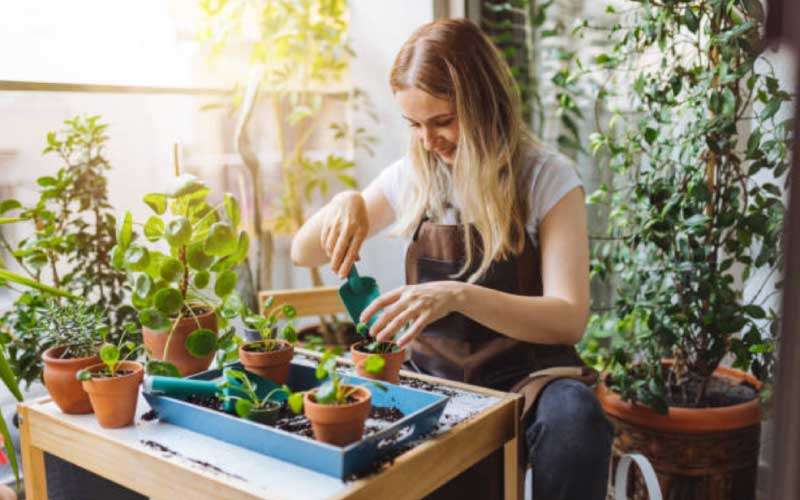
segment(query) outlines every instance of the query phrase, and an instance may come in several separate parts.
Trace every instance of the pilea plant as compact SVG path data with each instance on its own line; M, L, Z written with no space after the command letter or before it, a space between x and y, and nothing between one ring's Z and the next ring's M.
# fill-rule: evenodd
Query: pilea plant
M263 304L266 315L253 313L245 308L243 316L243 321L247 327L259 331L262 341L256 344L249 344L249 350L271 351L281 348L281 344L270 341L281 339L293 344L297 341L297 335L294 320L296 316L296 309L291 305L285 303L274 305L274 297L269 297ZM279 329L278 324L282 318L286 321Z
M138 352L141 346L132 341L126 341L123 336L117 344L105 342L99 350L100 359L105 366L101 370L91 371L86 369L78 371L76 375L77 379L81 381L85 381L94 378L116 377L118 373L120 363L134 357Z
M610 386L626 400L638 400L664 413L670 405L700 407L713 372L728 354L736 366L768 382L773 362L774 339L778 329L778 312L768 303L777 286L771 279L781 265L783 197L779 184L788 170L790 122L778 119L780 107L792 97L783 89L764 53L759 34L765 18L761 3L753 0L693 0L632 4L612 30L614 49L595 58L596 67L608 70L608 84L601 91L606 95L619 88L616 102L632 103L633 110L618 110L610 123L591 137L592 150L609 154L608 166L616 175L614 184L602 186L589 201L610 206L609 241L598 250L593 261L593 273L616 284L616 304L612 311L591 320L590 331L595 337L612 336L610 348L594 354L611 373ZM743 283L753 283L758 276L754 293L742 294ZM675 362L665 370L662 359L673 358Z
M325 405L337 405L346 404L351 396L356 390L357 386L343 384L341 375L337 367L337 356L335 351L328 349L321 357L317 365L315 374L318 380L325 380L319 387L314 396L314 402ZM374 373L380 373L384 365L384 361L380 356L374 355L370 355L365 365L365 369ZM372 383L381 390L387 390L386 386L377 382Z
M132 216L128 211L120 222L117 232L117 244L112 254L115 266L128 271L133 285L132 304L138 311L142 325L155 331L170 330L160 359L167 360L173 332L182 318L193 318L196 322L199 315L212 310L217 314L218 325L225 327L231 315L236 315L237 307L225 307L225 302L235 289L237 278L234 268L247 257L249 241L246 231L236 232L240 219L240 209L235 197L225 193L223 203L212 207L206 200L209 191L205 184L189 173L174 178L170 188L164 193L151 193L144 196L144 201L154 213L142 225L143 234L135 238ZM198 327L186 338L186 349L195 357L207 356L219 347L216 332L197 323ZM229 300L239 303L237 296Z
M226 385L240 391L243 395L228 394L225 398L234 400L236 414L243 418L251 418L254 411L271 409L277 412L281 404L271 399L275 394L284 394L288 406L294 414L300 414L303 408L302 397L302 392L293 392L286 384L273 388L264 397L260 397L255 386L245 372L233 369L225 369Z
M363 341L361 348L362 351L378 354L394 352L399 351L399 346L393 342L382 342L372 338L369 334L369 326L362 322L361 322L356 325L356 331Z

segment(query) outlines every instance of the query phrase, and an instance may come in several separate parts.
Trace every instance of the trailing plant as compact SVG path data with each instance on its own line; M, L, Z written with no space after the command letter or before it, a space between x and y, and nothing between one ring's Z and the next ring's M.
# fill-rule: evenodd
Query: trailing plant
M23 275L12 275L0 268L0 282L19 284L27 287L0 320L3 333L0 339L6 346L10 362L18 377L28 385L41 378L41 354L48 346L39 335L39 324L50 295L80 297L108 316L111 339L123 335L126 323L137 320L133 309L125 303L126 293L125 274L111 266L111 250L115 242L115 216L109 203L106 175L111 166L105 156L105 147L109 138L99 116L78 116L66 121L63 130L48 132L44 155L55 155L62 164L55 175L38 177L39 197L33 205L25 206L17 200L9 199L0 202L0 214L15 212L16 217L6 219L30 226L32 233L13 244L0 232L0 245L15 259Z
M132 304L138 311L141 324L153 330L169 330L162 358L166 360L175 327L182 318L194 318L199 327L187 336L186 347L190 354L197 357L205 356L219 348L216 333L206 328L201 328L197 316L205 311L215 311L220 328L226 327L231 314L235 315L240 302L237 296L230 299L237 304L225 308L225 300L230 297L236 285L237 277L234 268L246 258L250 239L245 231L236 232L240 219L240 208L234 196L225 193L223 203L212 207L206 200L209 191L205 184L190 174L184 174L173 179L172 185L164 193L151 193L144 196L144 201L154 213L142 224L143 234L134 233L132 215L127 211L118 228L116 245L113 252L114 263L118 268L127 270L133 287Z
M293 234L305 222L309 207L316 197L326 199L335 187L358 188L353 172L355 164L350 158L358 149L372 155L376 140L367 126L355 123L354 118L364 115L377 124L377 116L368 95L358 88L345 87L343 83L353 51L348 42L348 10L346 0L315 1L311 0L294 0L282 2L235 0L220 2L201 0L200 6L205 18L198 38L207 45L212 57L218 57L227 46L245 51L251 64L251 79L243 84L244 93L236 92L232 105L241 107L236 136L238 149L249 172L255 208L250 226L255 231L260 253L257 289L271 288L268 282L271 251L264 248L271 245L271 234ZM263 174L257 152L248 134L248 124L254 115L253 110L260 101L269 106L275 118L270 124L278 150L282 183L273 217L261 216ZM320 317L326 343L334 343L336 332L340 327L338 317ZM312 141L333 145L346 152L322 154L311 151ZM348 109L335 115L348 117L345 121L330 120L329 105L343 101ZM323 286L323 281L318 268L310 268L312 286ZM243 23L257 27L255 37L242 40Z
M593 273L617 286L614 310L592 319L588 342L592 359L612 373L608 384L626 400L637 400L665 413L668 405L702 406L711 375L727 355L735 366L769 382L773 365L779 314L766 302L779 286L771 281L781 264L782 232L784 205L780 182L787 178L790 125L776 116L791 96L783 89L764 53L760 36L765 12L757 0L692 0L681 2L633 2L611 32L615 46L595 59L596 67L607 71L608 89L621 89L612 102L634 103L632 117L619 112L591 137L592 150L609 154L607 168L614 172L617 182L603 186L589 198L592 203L605 204L610 208L609 240L593 258ZM742 286L758 274L765 278L754 294L744 297ZM605 349L597 339L610 336L612 341ZM675 360L669 368L661 367L664 357Z
M126 341L123 336L116 344L106 342L102 345L99 351L100 358L104 366L101 370L94 371L87 369L79 370L76 374L77 380L86 381L95 378L101 378L116 377L121 363L137 355L141 346L132 341Z
M242 395L236 395L230 394L223 397L227 400L234 400L236 414L243 418L249 418L254 410L274 408L280 408L280 403L272 400L274 395L283 394L286 398L287 405L293 413L298 414L302 412L303 404L302 400L303 392L294 393L286 384L271 389L263 398L259 396L255 386L245 372L233 369L225 369L225 385L230 389L234 389Z
M262 340L259 344L250 344L249 349L267 352L281 349L282 345L274 340L281 339L293 344L298 340L294 322L296 315L296 309L291 304L282 303L274 306L274 297L269 296L263 305L266 315L257 314L247 309L243 310L243 321L247 327L258 331ZM278 323L281 319L285 320L284 324L278 329Z

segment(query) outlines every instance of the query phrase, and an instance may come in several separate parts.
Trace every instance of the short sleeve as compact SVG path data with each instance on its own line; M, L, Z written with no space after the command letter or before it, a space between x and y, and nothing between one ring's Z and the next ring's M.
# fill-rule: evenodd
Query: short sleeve
M373 182L383 193L395 213L400 213L401 201L406 190L408 189L411 172L407 161L403 158L383 169Z
M550 153L541 158L538 165L534 168L531 191L531 212L528 221L528 229L533 235L538 234L538 226L549 211L568 193L577 187L582 187L582 183L577 173L575 165L567 158L562 155Z

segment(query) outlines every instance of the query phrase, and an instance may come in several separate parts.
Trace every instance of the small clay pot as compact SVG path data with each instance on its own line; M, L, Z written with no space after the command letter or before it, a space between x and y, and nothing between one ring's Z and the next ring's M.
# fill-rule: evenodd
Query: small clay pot
M380 380L395 384L399 382L399 372L406 356L405 348L395 352L381 353L374 353L384 359L385 364L382 372L378 374L369 373L364 368L364 363L369 355L371 354L360 349L365 345L365 341L361 341L351 346L350 350L352 358L356 368L356 372L359 376L372 379Z
M186 347L186 338L197 329L206 328L216 333L218 331L216 315L213 310L199 314L195 317L183 317L175 327L170 343L167 360L176 366L182 377L207 370L215 356L213 352L203 357L198 358L190 354ZM144 346L152 359L163 360L163 353L170 329L156 331L143 326L142 330Z
M257 422L268 425L274 425L277 421L281 405L274 403L267 403L267 406L263 408L255 408L251 409L248 419Z
M352 394L356 401L352 403L339 405L335 404L325 405L316 403L314 397L317 389L304 393L304 414L311 422L314 435L317 440L323 442L340 446L344 446L361 439L364 431L365 422L371 410L371 394L369 390L363 387L356 387L356 391Z
M134 419L138 399L139 389L144 374L143 367L140 363L128 361L119 362L118 370L129 373L120 376L95 378L82 382L83 388L88 394L98 422L103 428L115 428L124 427L132 424ZM105 368L105 364L96 364L86 369L92 372L98 372Z
M293 346L288 342L284 340L268 340L267 342L280 344L281 348L277 350L265 352L247 350L246 347L257 345L264 342L263 340L244 344L239 349L239 359L247 371L265 379L270 380L280 385L286 383L288 376L291 361L294 353Z
M46 350L42 356L44 364L43 377L46 388L56 404L66 414L85 414L92 413L92 407L88 396L82 387L81 382L76 379L76 373L82 369L101 362L97 355L78 358L59 358L66 348L62 345Z

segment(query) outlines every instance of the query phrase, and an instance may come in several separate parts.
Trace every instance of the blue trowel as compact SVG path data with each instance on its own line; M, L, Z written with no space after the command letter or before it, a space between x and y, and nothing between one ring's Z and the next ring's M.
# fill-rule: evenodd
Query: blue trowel
M341 285L339 289L339 295L352 321L358 325L361 314L372 302L380 296L379 288L374 278L365 276L359 276L358 272L354 264L350 271L346 282ZM367 326L371 327L377 317L375 315L367 321Z

